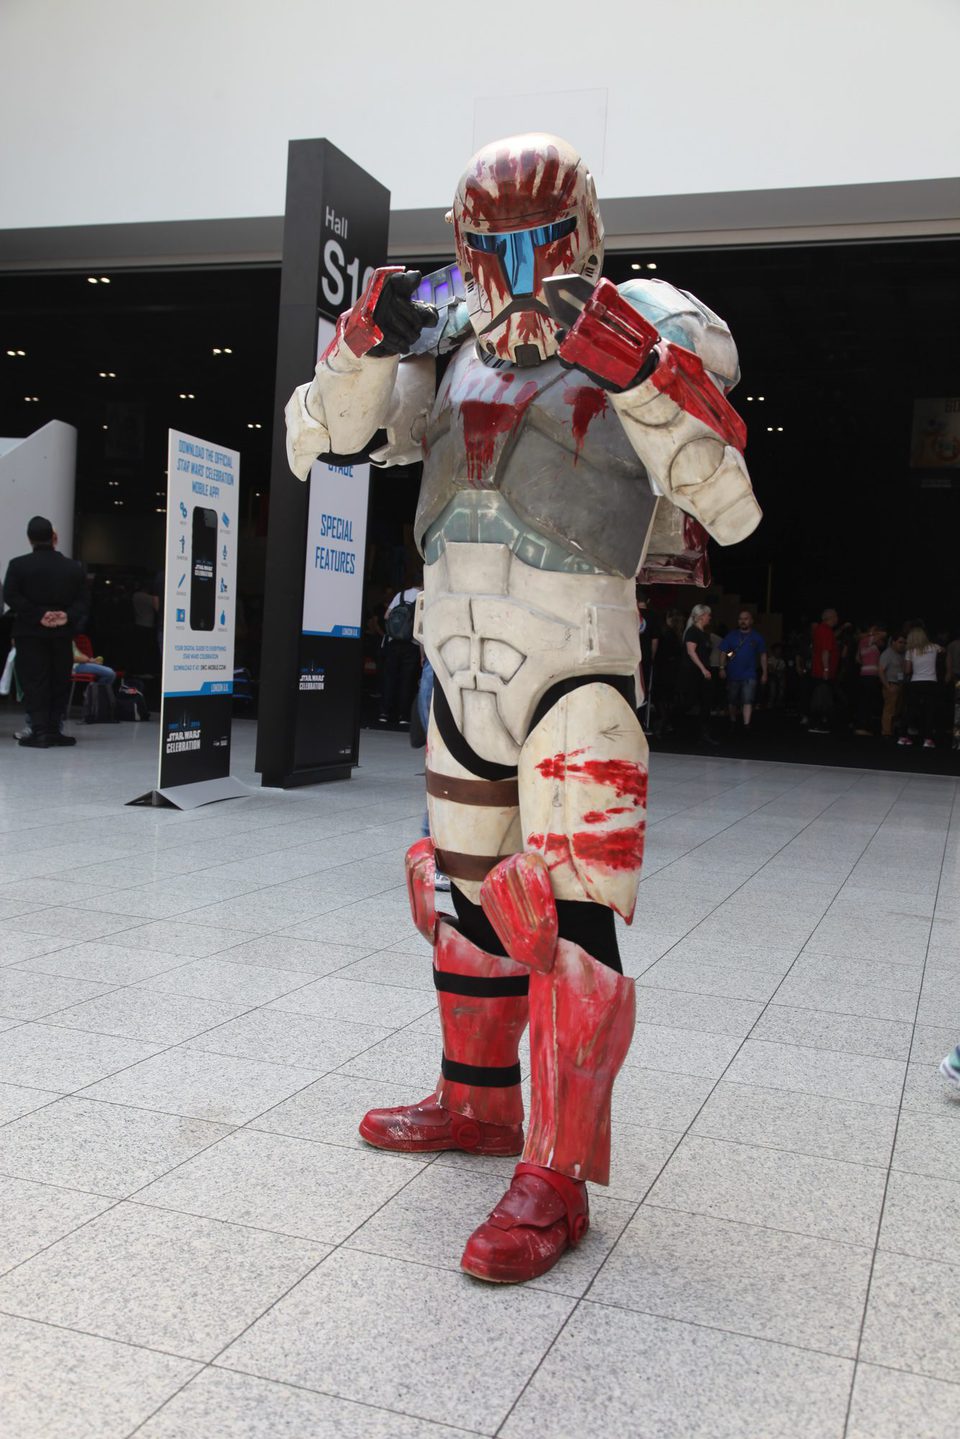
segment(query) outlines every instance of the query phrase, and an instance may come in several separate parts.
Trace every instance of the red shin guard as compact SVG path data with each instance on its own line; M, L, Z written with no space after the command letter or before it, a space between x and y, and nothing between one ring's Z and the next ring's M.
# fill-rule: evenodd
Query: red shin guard
M523 1159L578 1179L609 1183L610 1111L613 1082L628 1052L635 1024L635 983L596 960L577 945L557 937L557 916L546 865L539 855L525 852L505 859L486 877L481 892L481 905L509 954L531 967L530 1000L531 1040L531 1117Z
M549 974L531 974L531 1113L523 1159L577 1179L609 1184L611 1102L613 1083L628 1052L635 1025L635 982L599 963L574 943L560 939L553 968Z
M407 877L412 913L419 930L434 943L434 980L437 989L443 1039L442 1073L436 1093L417 1105L370 1111L359 1125L362 1137L379 1147L412 1152L458 1149L484 1154L511 1155L521 1152L523 1108L520 1087L519 1045L527 1022L529 970L509 958L490 955L473 944L435 911L433 843L426 839L413 845L407 855Z
M519 1045L528 1020L529 970L508 958L488 955L442 919L438 925L433 977L437 989L443 1039L442 1075L436 1096L442 1107L486 1124L518 1126L522 1123L523 1106L520 1088Z
M519 1282L545 1273L585 1233L589 1223L585 1180L609 1183L610 1111L613 1082L627 1054L635 1025L634 982L598 962L577 945L556 937L556 911L545 866L539 855L512 856L489 875L480 894L484 910L510 954L530 965L531 1079L531 1118L523 1159L503 1200L467 1243L461 1266L476 1277L496 1282Z

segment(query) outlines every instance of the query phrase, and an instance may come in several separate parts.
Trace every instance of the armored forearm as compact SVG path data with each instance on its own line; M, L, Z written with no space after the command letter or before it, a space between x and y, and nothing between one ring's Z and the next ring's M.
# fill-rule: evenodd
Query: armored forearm
M663 338L656 327L610 281L599 282L559 349L561 361L581 368L606 390L630 441L655 485L672 503L699 521L719 543L730 544L746 537L757 525L761 516L741 452L747 439L745 426L694 350Z
M338 319L335 335L319 360L313 380L295 390L285 410L288 464L298 479L305 480L316 457L326 453L351 454L362 449L389 418L394 431L403 418L393 400L401 351L418 335L424 324L436 319L436 311L411 299L420 276L418 272L404 273L402 266L377 269L357 303ZM409 446L409 437L399 436L398 448Z
M728 425L718 428L714 417L709 421L685 406L690 403L688 378L675 370L677 356L696 357L669 345L663 347L655 374L630 390L609 397L633 446L656 485L673 504L699 521L720 544L732 544L751 534L762 516L740 448L743 439ZM702 384L715 388L704 374Z

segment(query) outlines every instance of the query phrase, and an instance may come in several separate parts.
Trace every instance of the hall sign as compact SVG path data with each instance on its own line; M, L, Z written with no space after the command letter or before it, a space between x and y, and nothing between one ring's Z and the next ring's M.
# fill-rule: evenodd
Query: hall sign
M338 214L331 206L325 206L325 228L333 232L323 247L323 272L321 278L321 290L322 298L335 314L355 303L372 277L375 265L367 265L361 277L361 260L357 254L348 260L344 244L349 238L349 219Z

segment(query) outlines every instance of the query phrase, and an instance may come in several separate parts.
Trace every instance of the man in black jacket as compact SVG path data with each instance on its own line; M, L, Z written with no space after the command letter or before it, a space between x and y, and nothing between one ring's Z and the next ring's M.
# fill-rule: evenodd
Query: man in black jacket
M73 660L72 640L86 612L85 579L81 565L56 551L57 536L48 518L36 516L28 523L27 534L33 552L10 560L4 583L4 599L14 613L12 633L16 648L16 672L24 693L29 732L18 740L21 746L40 748L75 744L75 739L60 732L68 701Z

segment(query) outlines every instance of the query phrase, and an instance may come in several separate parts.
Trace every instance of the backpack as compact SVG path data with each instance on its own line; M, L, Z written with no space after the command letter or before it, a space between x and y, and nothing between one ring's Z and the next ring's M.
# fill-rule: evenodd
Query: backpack
M116 703L112 687L103 683L91 682L86 685L83 699L82 716L83 724L113 723L117 722Z
M416 601L407 601L402 596L400 601L385 617L385 628L388 639L398 641L411 641L413 637Z
M138 681L124 679L119 684L116 706L118 720L133 721L149 720L150 714L143 691L138 686Z

